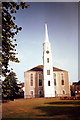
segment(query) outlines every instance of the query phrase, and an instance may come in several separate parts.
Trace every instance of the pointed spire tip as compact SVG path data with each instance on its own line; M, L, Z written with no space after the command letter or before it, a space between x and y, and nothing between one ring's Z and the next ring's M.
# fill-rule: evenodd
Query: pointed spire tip
M48 32L47 23L45 25L45 42L49 42Z

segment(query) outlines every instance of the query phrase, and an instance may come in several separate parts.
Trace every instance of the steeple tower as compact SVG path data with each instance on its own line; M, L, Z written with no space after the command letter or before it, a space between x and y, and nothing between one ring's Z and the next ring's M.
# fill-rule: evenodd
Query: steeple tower
M52 57L51 46L49 41L48 32L47 24L45 24L45 40L43 44L43 63L44 67L43 71L44 77L44 97L55 97L54 89L54 85L53 72L53 68Z

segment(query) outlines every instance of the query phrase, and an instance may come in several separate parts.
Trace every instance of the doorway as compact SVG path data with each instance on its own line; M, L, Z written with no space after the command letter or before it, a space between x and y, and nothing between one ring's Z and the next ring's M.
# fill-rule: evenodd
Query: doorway
M44 97L43 92L42 90L39 90L38 95L39 93L39 97Z

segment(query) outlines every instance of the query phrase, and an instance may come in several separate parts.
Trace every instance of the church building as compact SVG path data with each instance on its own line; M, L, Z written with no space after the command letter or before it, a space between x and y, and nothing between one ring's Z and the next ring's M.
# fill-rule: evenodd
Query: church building
M48 31L47 24L45 24L45 39L43 45L43 65L39 65L31 69L24 72L25 83L25 87L24 98L31 98L48 97L55 97L70 96L70 89L68 76L68 72L65 70L60 69L55 67L53 67L53 62L51 49L51 45L49 40Z

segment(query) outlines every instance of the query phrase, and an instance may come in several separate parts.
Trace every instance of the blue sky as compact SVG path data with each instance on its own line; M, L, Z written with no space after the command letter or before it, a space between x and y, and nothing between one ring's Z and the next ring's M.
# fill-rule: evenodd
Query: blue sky
M72 81L78 81L78 3L64 3L54 2L50 3L44 2L35 2L31 3L32 2L28 3L30 6L29 8L17 11L16 15L15 13L16 18L15 23L23 28L21 32L19 32L17 36L14 37L17 39L17 45L16 50L17 48L18 55L17 55L20 60L20 63L10 63L10 66L14 68L14 70L16 73L19 81L24 81L24 72L31 68L36 66L42 64L43 60L42 61L43 51L44 33L44 25L46 21L48 25L48 27L49 39L51 43L53 59L53 66L60 68L69 72L69 80Z

